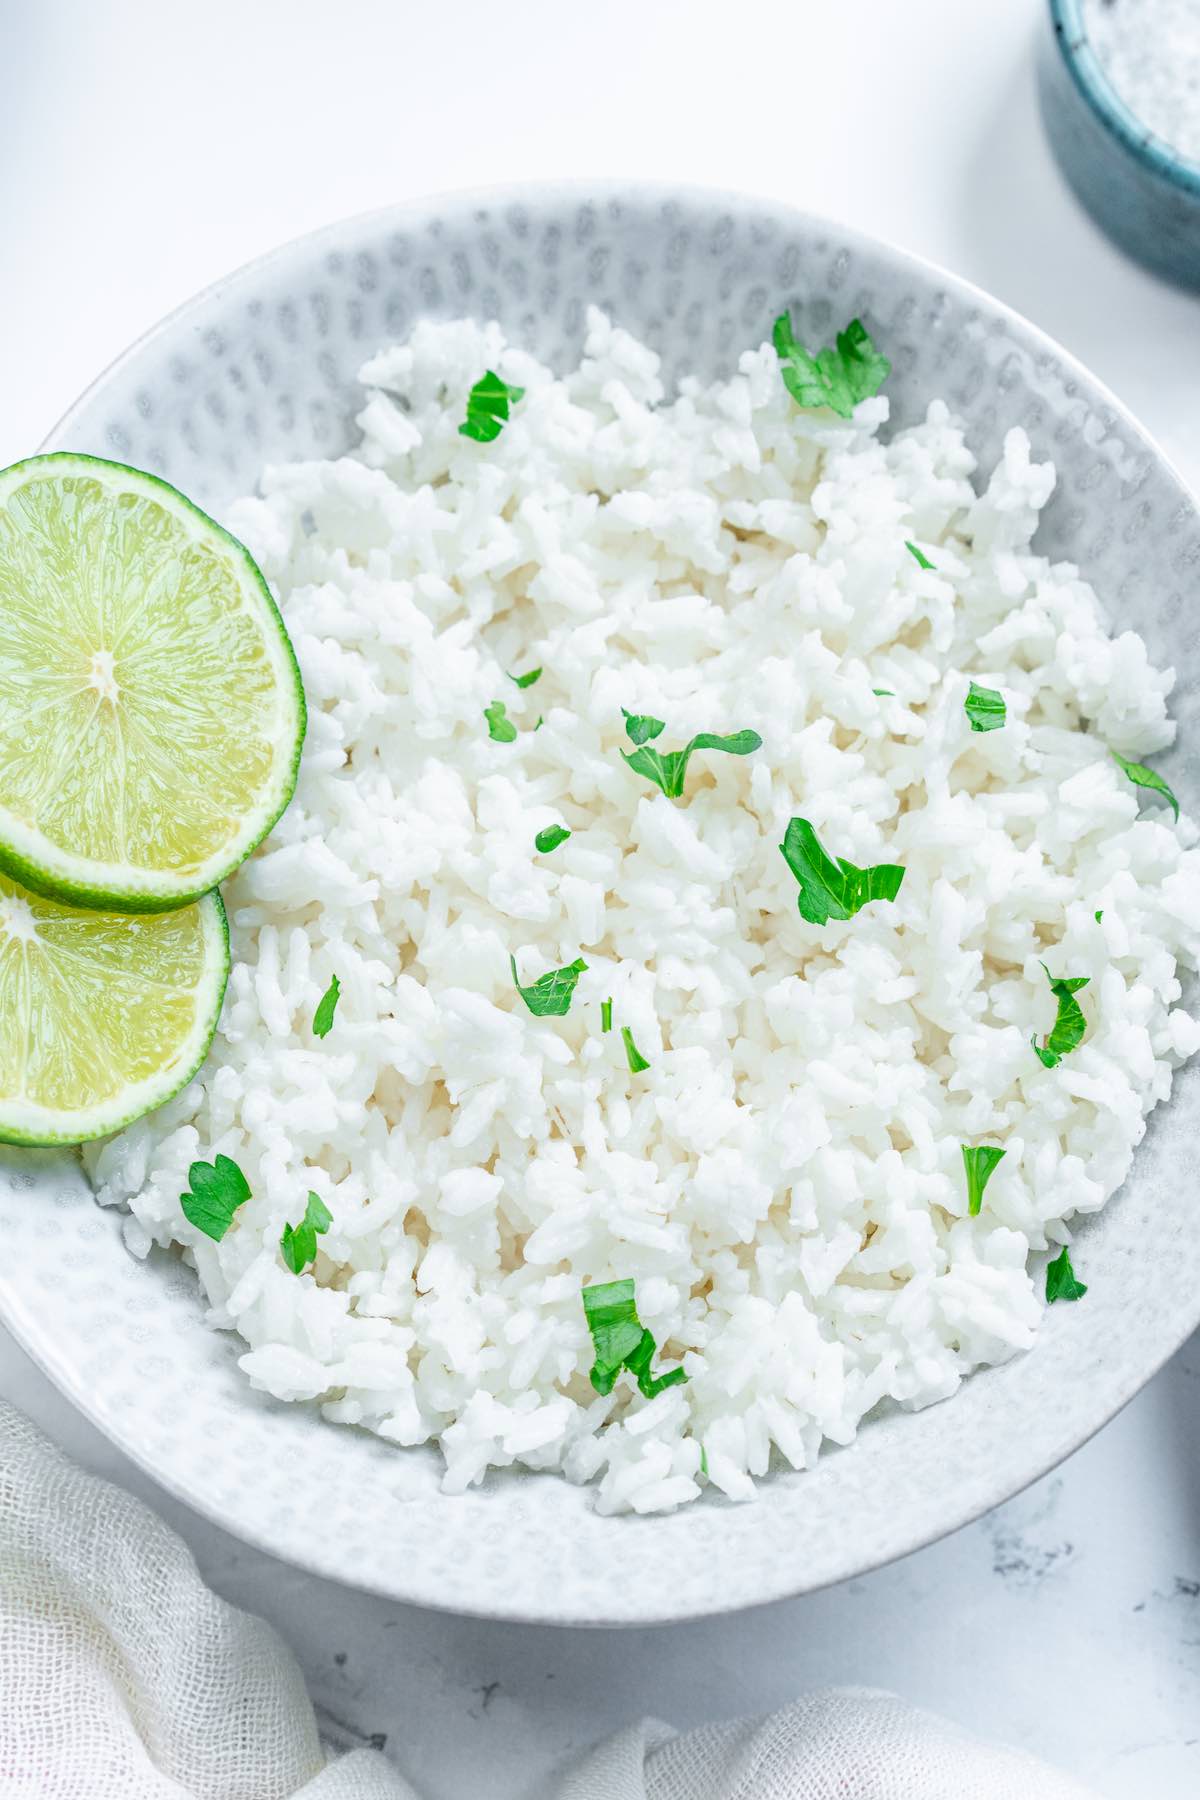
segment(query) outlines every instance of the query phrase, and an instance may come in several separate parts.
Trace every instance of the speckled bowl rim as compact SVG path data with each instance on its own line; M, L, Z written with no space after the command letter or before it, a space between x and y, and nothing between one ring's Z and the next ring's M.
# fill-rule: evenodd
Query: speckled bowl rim
M140 1448L135 1423L96 1411L42 1329L25 1297L0 1285L0 1319L37 1365L86 1418L163 1489L216 1525L281 1563L402 1603L496 1621L592 1628L663 1625L739 1611L820 1590L886 1566L963 1528L1034 1483L1075 1452L1118 1414L1200 1325L1200 1290L1188 1294L1169 1286L1152 1327L1140 1338L1141 1360L1127 1359L1118 1377L1108 1376L1102 1400L1081 1394L1057 1436L1018 1475L972 1487L969 1496L947 1495L941 1505L877 1538L869 1554L848 1551L843 1565L812 1579L789 1570L724 1599L627 1607L618 1617L590 1616L532 1605L445 1601L421 1586L376 1582L346 1564L322 1542L306 1542L301 1553L286 1553L251 1522L230 1519ZM482 208L522 206L532 211L550 201L606 202L631 199L646 205L678 202L771 214L795 228L824 232L848 247L884 254L897 269L945 287L1007 325L1089 391L1157 461L1193 512L1200 509L1178 470L1123 403L1089 369L1050 336L988 291L889 241L776 199L696 184L606 180L530 181L439 192L354 214L289 240L216 280L150 327L104 369L57 421L39 449L64 448L77 416L109 379L231 285L244 281L302 248L308 252L336 242L347 229L410 227L430 215L462 217ZM1002 1366L973 1374L973 1384L1003 1379ZM655 1527L652 1518L633 1521L638 1530Z
M1083 17L1081 0L1048 0L1057 48L1077 89L1104 127L1138 163L1200 203L1200 163L1184 156L1151 130L1118 94L1093 49Z

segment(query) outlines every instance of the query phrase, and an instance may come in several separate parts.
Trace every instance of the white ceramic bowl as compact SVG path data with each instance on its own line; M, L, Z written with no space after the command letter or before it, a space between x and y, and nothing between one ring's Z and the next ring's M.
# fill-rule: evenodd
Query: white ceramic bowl
M867 1570L954 1529L1043 1473L1109 1420L1200 1321L1200 1255L1193 1182L1200 1070L1191 1069L1153 1120L1124 1190L1078 1234L1090 1291L1084 1304L1051 1310L1032 1354L971 1379L953 1401L910 1416L895 1410L868 1422L854 1448L827 1451L815 1472L765 1481L757 1504L736 1507L710 1495L674 1516L599 1518L587 1492L552 1476L497 1475L462 1499L442 1496L435 1453L406 1451L253 1393L235 1365L239 1343L204 1326L195 1279L179 1261L157 1254L141 1264L123 1250L118 1218L97 1208L70 1157L12 1150L0 1159L0 1315L39 1363L94 1422L167 1488L244 1538L299 1565L407 1601L508 1619L607 1624L679 1619L793 1594ZM612 189L528 189L424 202L339 224L265 257L199 296L133 347L80 400L45 443L126 460L163 474L216 513L254 482L264 460L331 454L350 442L355 369L377 345L403 336L421 314L493 317L541 356L564 368L578 351L585 302L595 300L664 353L668 374L728 372L742 347L759 343L786 302L811 342L860 312L895 365L887 391L901 423L943 394L963 416L985 466L1014 422L1058 465L1059 486L1040 533L1041 549L1076 560L1114 608L1182 678L1175 698L1184 749L1162 763L1179 792L1196 795L1198 615L1184 603L1200 558L1200 518L1176 476L1117 401L1062 350L990 297L893 249L782 207L717 193Z

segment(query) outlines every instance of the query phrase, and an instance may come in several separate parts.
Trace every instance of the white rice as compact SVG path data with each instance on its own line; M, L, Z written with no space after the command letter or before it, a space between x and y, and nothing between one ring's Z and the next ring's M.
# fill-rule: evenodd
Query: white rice
M664 403L656 356L593 312L582 366L563 381L476 323L429 324L368 362L356 456L271 469L231 516L279 594L307 684L311 721L296 800L266 843L226 887L235 963L220 1029L204 1071L177 1099L88 1157L103 1201L129 1204L129 1247L183 1245L252 1385L407 1445L440 1442L451 1493L514 1462L598 1484L601 1509L661 1510L697 1496L703 1477L742 1499L773 1457L806 1468L886 1397L916 1408L952 1395L966 1373L1030 1347L1042 1312L1039 1257L1116 1190L1176 1064L1200 1045L1175 972L1200 954L1197 830L1127 782L1105 747L1145 755L1172 741L1161 674L1134 633L1112 633L1089 585L1027 549L1055 476L1015 430L982 495L958 424L937 400L922 424L881 443L887 399L862 402L852 422L796 411L769 346L744 354L737 377ZM905 865L899 898L822 929L804 922L779 845L792 815L806 816L835 855ZM645 1401L625 1374L607 1399L594 1393L581 1287L630 1276L662 1370L682 1362L689 1380ZM683 800L670 801L623 763L623 707L665 718L664 749L701 730L760 732L756 755L696 754ZM192 1229L178 1204L191 1161L223 1152L241 1164L254 1193L219 1246ZM1085 975L1086 1041L1048 1071L1029 1045L1056 1014L1041 960L1053 975ZM495 443L461 437L467 390L487 367L528 391ZM567 1017L535 1019L514 990L510 952L525 982L582 954L588 964ZM278 1254L282 1225L299 1220L313 1188L334 1216L313 1271L296 1277ZM988 1141L1006 1149L977 1218L969 1218L960 1146ZM969 676L1004 692L1006 727L976 735L962 710ZM333 972L343 987L333 1032L320 1042L310 1021ZM499 698L520 730L515 743L492 742L482 712ZM560 822L574 834L549 856L534 852L534 832ZM621 1024L652 1066L628 1072ZM524 691L506 677L538 665L545 675ZM917 540L937 570L919 569L904 540ZM614 1031L602 1035L600 1001L613 996Z

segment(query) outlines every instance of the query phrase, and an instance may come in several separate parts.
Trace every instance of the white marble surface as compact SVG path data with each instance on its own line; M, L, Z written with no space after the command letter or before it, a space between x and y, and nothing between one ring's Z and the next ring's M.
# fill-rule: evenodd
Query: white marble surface
M1030 51L1043 0L738 0L606 0L603 8L554 0L453 0L439 8L407 0L207 0L203 9L143 0L42 0L0 9L0 210L5 278L0 287L0 465L29 452L79 388L136 334L197 288L262 248L331 218L421 191L531 176L641 175L735 185L795 200L909 245L1001 294L1068 344L1128 401L1200 482L1200 304L1128 266L1076 210L1048 159L1033 106ZM83 1462L143 1494L184 1534L216 1589L273 1620L299 1652L327 1731L348 1744L377 1736L430 1800L535 1800L555 1765L594 1737L647 1710L680 1724L772 1707L809 1685L874 1682L1057 1760L1115 1800L1181 1800L1200 1791L1200 1337L1070 1464L979 1524L891 1569L806 1600L723 1620L624 1635L494 1627L403 1609L315 1581L246 1549L160 1494L104 1444L0 1333L0 1388Z

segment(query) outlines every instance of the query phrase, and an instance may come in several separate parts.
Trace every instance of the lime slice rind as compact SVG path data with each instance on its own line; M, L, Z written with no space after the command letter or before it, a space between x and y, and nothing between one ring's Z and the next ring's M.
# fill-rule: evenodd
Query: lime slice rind
M229 933L222 900L215 890L190 907L155 916L103 914L21 893L15 884L0 877L0 1143L37 1147L74 1145L118 1131L171 1099L202 1066L217 1026L230 969ZM44 942L14 944L13 903L22 910L17 924ZM47 1103L48 1091L57 1089L74 1097L70 1102ZM29 1080L29 1063L37 1063L35 1079Z
M0 868L35 893L83 907L134 912L160 912L192 903L232 872L270 831L294 792L306 723L303 683L286 629L262 574L244 546L167 482L141 471L81 454L55 451L0 470Z

